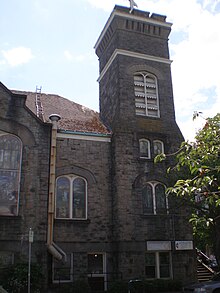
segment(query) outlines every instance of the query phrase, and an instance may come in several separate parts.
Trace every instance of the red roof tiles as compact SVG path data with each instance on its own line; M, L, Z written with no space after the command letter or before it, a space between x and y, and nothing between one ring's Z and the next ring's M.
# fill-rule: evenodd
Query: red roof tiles
M43 118L44 122L50 122L49 117L52 114L58 114L61 116L61 120L58 123L58 129L74 131L79 132L86 132L104 134L110 134L110 132L101 121L99 117L99 113L60 96L51 94L40 93L40 99L43 112ZM14 93L27 95L26 105L37 117L36 98L36 93L32 92L29 92L13 90L12 92Z

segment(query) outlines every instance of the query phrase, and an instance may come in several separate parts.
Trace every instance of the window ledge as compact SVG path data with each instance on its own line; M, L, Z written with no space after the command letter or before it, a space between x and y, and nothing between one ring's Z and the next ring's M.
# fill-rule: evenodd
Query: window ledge
M172 215L168 214L144 214L146 215L142 214L141 217L142 218L158 217L169 217Z
M70 222L76 224L88 224L92 221L89 219L54 219L56 223L57 221L57 223Z
M21 220L22 218L20 215L16 216L4 215L0 215L0 220L4 220L2 219L7 220Z

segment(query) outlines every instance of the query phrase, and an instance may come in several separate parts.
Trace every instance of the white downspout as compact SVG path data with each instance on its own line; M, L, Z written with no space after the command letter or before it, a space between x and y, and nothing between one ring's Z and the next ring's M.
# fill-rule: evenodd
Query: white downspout
M48 221L47 242L47 246L48 250L52 255L54 257L58 260L66 262L66 253L59 247L53 242L54 219L55 205L55 180L56 158L56 149L57 127L57 122L62 118L57 114L51 114L49 117L52 123L51 142L50 163L49 187L48 206Z

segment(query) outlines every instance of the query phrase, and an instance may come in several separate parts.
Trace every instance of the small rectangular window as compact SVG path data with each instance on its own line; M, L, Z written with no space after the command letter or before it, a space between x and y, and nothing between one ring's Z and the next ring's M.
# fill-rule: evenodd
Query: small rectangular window
M106 254L104 253L89 253L88 256L88 280L92 291L96 291L101 292L105 291L107 288L107 283L106 264Z
M88 273L95 274L103 274L104 266L103 258L103 254L99 254L93 253L95 254L88 254Z
M14 253L6 251L0 251L0 269L6 268L12 265L13 263L14 265Z
M155 254L153 253L146 253L145 260L145 272L146 278L152 278L152 279L156 278L156 261Z
M157 251L159 252L150 252L152 253L147 252L145 256L145 272L146 278L151 279L166 279L171 278L171 257L170 252L161 252Z
M66 282L71 282L73 279L73 254L67 254L67 261L64 263L55 259L53 259L53 281L54 283L59 282L65 283Z
M160 252L159 255L160 272L160 278L169 278L170 276L170 258L169 253L165 252Z
M150 144L149 140L145 139L140 139L139 142L139 148L140 156L141 158L145 158L149 159L150 157Z

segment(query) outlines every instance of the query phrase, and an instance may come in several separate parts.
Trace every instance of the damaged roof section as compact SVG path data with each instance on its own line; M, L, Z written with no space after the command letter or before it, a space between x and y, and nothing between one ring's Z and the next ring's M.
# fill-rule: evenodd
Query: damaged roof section
M37 92L31 92L12 90L13 93L18 94L22 94L27 96L26 105L33 113L40 118L45 122L50 122L49 117L52 114L58 114L61 116L61 120L58 123L58 129L79 132L86 132L102 134L109 134L111 133L107 128L102 122L99 117L99 113L95 111L74 102L62 97L58 95L41 93L40 96L40 101L42 109L42 113L41 117L38 116L36 100ZM38 107L39 105L39 98L38 100Z

